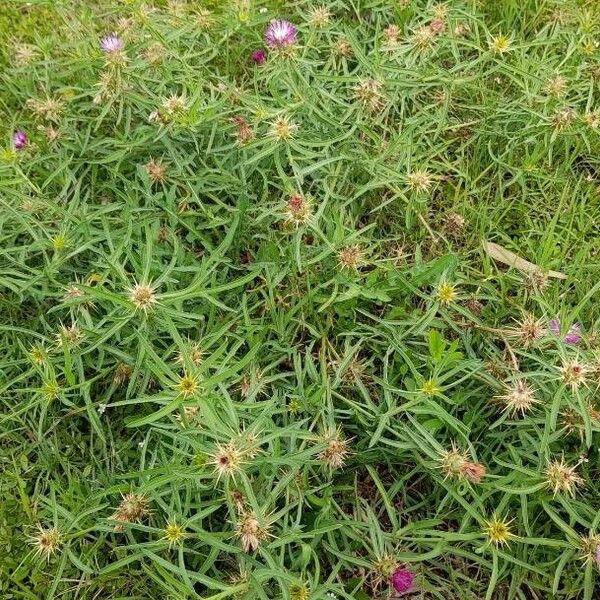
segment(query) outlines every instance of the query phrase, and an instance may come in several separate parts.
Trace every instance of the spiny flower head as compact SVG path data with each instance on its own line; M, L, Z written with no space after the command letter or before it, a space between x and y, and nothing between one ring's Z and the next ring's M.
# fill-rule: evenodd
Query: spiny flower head
M204 8L199 8L196 14L196 22L201 29L208 29L213 26L215 21L210 11Z
M236 525L235 534L240 540L244 551L248 553L254 551L259 547L260 543L270 537L269 528L269 524L261 524L255 512L249 511L241 514Z
M586 123L590 128L595 129L600 128L600 111L591 111L584 114L584 119Z
M326 7L322 6L320 7L316 7L311 10L309 17L309 22L314 26L318 28L324 27L329 24L331 15L330 11Z
M116 54L121 52L124 48L124 43L121 38L114 34L109 34L100 39L100 46L103 51L108 54Z
M404 568L399 568L391 575L390 582L396 593L401 594L409 593L414 587L415 574L411 570Z
M188 342L189 345L183 350L178 351L176 355L176 361L178 364L185 365L186 360L192 363L193 365L198 366L202 363L203 353L201 346L198 342Z
M567 493L574 497L577 487L582 486L584 481L581 477L576 474L575 470L581 461L572 467L565 464L564 456L559 459L549 462L545 470L546 481L547 485L553 492L554 496L562 492Z
M243 463L243 452L233 440L225 444L217 444L215 453L210 456L210 463L214 465L214 470L217 475L217 481L222 477L231 478L235 480L235 475L241 471Z
M547 330L543 319L536 319L532 314L525 314L521 320L516 322L516 326L506 330L507 335L516 339L524 348L528 348L544 337L546 336Z
M579 541L580 553L581 559L587 564L596 562L600 567L600 561L598 560L600 551L600 535L591 532L586 536L582 536Z
M229 120L236 128L235 134L238 142L241 146L251 141L254 137L254 132L250 124L247 119L239 115L237 115L230 118Z
M297 227L309 223L312 218L312 209L309 201L299 194L292 194L287 200L284 212L285 222Z
M62 348L66 346L73 347L77 346L83 338L83 334L76 324L75 322L69 326L62 324L56 338L57 347Z
M14 48L13 59L15 66L20 67L27 65L39 56L39 50L34 46L29 44L25 44L19 43L20 44L15 44Z
M29 355L31 359L35 364L39 365L43 364L47 357L47 353L44 347L40 345L35 345L30 348Z
M183 416L181 413L176 415L176 420L185 428L186 423L193 421L200 415L200 406L183 406Z
M132 523L139 522L149 515L149 504L147 499L144 495L131 492L123 496L121 502L111 517L115 521ZM122 531L122 525L116 525L114 531Z
M60 531L56 527L48 528L43 528L39 523L37 533L30 538L30 543L34 544L36 554L43 556L48 561L50 560L51 556L58 551L63 542L63 537Z
M400 28L394 24L390 24L383 32L385 37L388 48L394 48L398 45L401 32Z
M18 151L24 149L29 143L29 139L25 131L21 130L17 130L13 135L13 145L14 149Z
M290 600L309 600L311 596L311 592L310 587L305 584L295 584L290 587Z
M434 175L427 171L422 169L418 169L407 174L407 180L410 190L415 193L425 193L429 192L434 182Z
M35 115L50 120L55 121L59 119L64 109L65 103L63 99L58 97L55 98L47 97L44 99L31 98L27 100L26 105Z
M184 95L173 94L162 101L162 107L168 116L172 116L184 112L187 108L187 101Z
M555 97L559 97L565 94L567 86L567 79L559 75L557 75L549 80L546 84L545 88L548 93L549 94Z
M494 399L503 406L503 410L507 412L509 415L513 416L520 412L522 417L536 404L540 402L535 396L533 387L521 379L506 386L504 394L497 395Z
M50 380L43 383L41 390L46 400L53 400L57 398L60 391L60 387L58 383L54 380Z
M429 27L434 34L441 34L445 31L446 27L446 24L444 20L440 18L435 18L430 22Z
M424 382L421 388L421 392L428 396L433 396L440 392L441 390L434 380L430 378Z
M483 530L489 541L491 543L497 546L508 545L509 541L515 536L512 532L510 526L511 521L505 521L499 518L494 515L490 520L485 521Z
M389 554L383 554L374 561L369 578L374 589L378 589L382 584L390 582L391 579L395 571L400 568L398 560L393 556Z
M365 259L363 249L358 245L352 245L341 249L338 253L338 261L341 268L351 270L356 270L363 264Z
M381 109L383 105L382 83L377 80L372 79L359 82L354 88L354 96L362 105L372 111L376 111Z
M450 450L442 450L438 456L439 467L445 474L445 478L454 477L460 480L467 480L473 483L480 483L483 478L486 474L486 470L485 466L479 463L471 462L467 452L460 449L453 443Z
M160 184L166 182L167 172L167 168L166 164L159 160L151 158L147 164L146 162L145 168L146 172L151 180L152 184Z
M163 531L164 534L162 538L169 542L169 548L182 542L185 537L186 533L184 527L178 524L175 520L170 520Z
M489 48L494 54L501 55L510 51L512 43L510 38L505 35L499 35L492 38L489 42Z
M564 130L571 126L577 119L578 115L576 110L571 107L563 107L556 110L552 117L552 122L555 128L560 131Z
M571 389L576 390L581 384L585 385L590 368L586 365L580 363L578 359L574 358L575 359L565 359L560 367L558 367L559 372L565 384L571 387Z
M116 385L120 385L126 381L128 381L133 373L133 368L128 365L124 363L120 363L115 370L113 377L113 381Z
M154 287L149 284L141 283L136 283L129 291L129 300L133 303L136 310L141 310L146 312L154 307L158 300Z
M176 385L176 388L180 395L186 398L195 395L199 388L199 383L197 377L188 374L184 374L179 380Z
M350 453L349 444L350 446L350 441L344 438L341 429L338 429L326 435L325 439L327 447L318 454L318 458L326 462L327 465L332 469L337 469L343 467Z
M456 285L444 280L439 283L435 291L435 295L442 306L446 306L456 300L458 296L456 289Z
M410 44L418 51L423 52L431 48L435 39L436 33L430 26L425 25L418 28L410 37Z
M332 52L334 56L341 57L347 57L351 56L353 51L350 42L345 38L339 38L332 44Z
M268 46L275 48L280 48L293 45L297 42L297 29L293 24L285 20L273 20L268 26L265 32L265 40Z
M270 125L268 132L269 137L273 137L278 141L285 141L291 139L299 129L299 126L295 123L291 121L290 116L282 115L276 118Z

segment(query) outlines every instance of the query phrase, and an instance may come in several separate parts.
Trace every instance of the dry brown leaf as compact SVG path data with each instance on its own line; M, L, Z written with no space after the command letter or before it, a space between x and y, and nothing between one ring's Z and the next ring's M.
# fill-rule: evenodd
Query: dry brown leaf
M545 272L542 268L520 257L511 251L495 243L484 241L483 244L484 248L490 257L504 264L518 269L527 273L536 273ZM568 277L564 273L555 271L547 271L546 276L561 279L565 279Z

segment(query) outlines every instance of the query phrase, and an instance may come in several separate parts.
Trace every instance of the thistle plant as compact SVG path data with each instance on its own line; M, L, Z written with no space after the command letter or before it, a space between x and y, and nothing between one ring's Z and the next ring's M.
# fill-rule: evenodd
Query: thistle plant
M102 1L5 3L0 11L0 315L1 474L0 479L0 598L234 598L239 600L400 598L592 600L598 596L600 557L599 510L600 370L598 235L600 216L600 50L600 15L590 2L369 0Z

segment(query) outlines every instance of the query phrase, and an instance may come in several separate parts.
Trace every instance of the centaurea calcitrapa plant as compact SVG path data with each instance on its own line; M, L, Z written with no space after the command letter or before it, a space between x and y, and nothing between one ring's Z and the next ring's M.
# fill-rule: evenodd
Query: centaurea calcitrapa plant
M0 288L1 354L0 596L8 598L355 599L410 597L444 599L597 598L600 554L599 459L598 219L600 215L600 16L593 2L526 0L495 2L396 0L299 0L295 2L102 0L92 3L41 2L9 5L1 18Z

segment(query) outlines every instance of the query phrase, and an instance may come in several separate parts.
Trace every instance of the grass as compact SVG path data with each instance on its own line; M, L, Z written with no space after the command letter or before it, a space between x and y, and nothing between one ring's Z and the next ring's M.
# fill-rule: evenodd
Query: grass
M445 600L586 599L598 597L599 499L598 225L600 216L599 144L600 20L593 2L530 0L428 2L388 0L264 2L43 2L7 4L1 12L2 64L0 102L0 398L0 596L9 599L207 599L364 600L394 596L391 576L401 568L415 574L408 597ZM286 18L298 27L297 42L281 50L269 49L265 65L251 60L273 18ZM122 37L124 50L105 54L99 40L110 31ZM29 136L23 149L12 142L17 129ZM507 249L529 263L505 258Z

